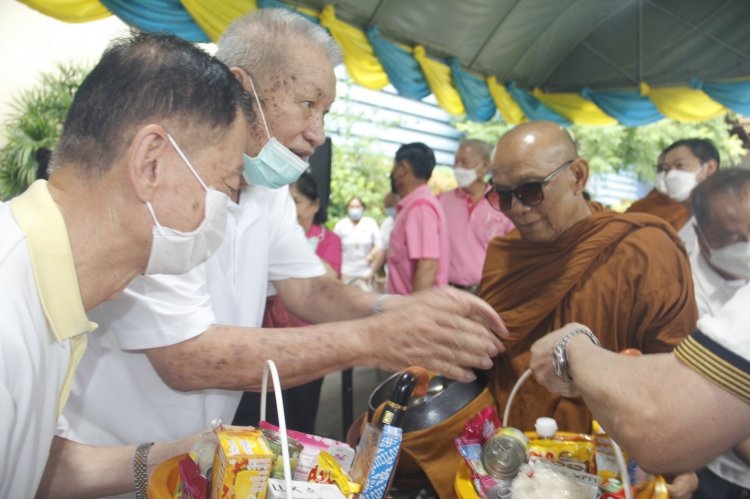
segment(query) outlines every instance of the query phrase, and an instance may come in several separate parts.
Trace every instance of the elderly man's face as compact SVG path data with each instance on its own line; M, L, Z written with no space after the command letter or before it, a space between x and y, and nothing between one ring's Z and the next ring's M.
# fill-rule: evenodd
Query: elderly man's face
M499 146L492 159L491 169L493 184L497 189L512 189L528 182L541 182L559 167L563 167L542 187L544 199L538 206L528 206L514 197L510 209L505 212L525 239L534 242L552 242L570 227L574 204L580 202L575 195L576 180L570 170L575 163L573 157L562 157L558 149L543 150L534 154L520 154L509 148L504 149ZM568 162L568 166L561 166Z
M739 201L733 196L714 195L709 199L710 223L705 227L701 226L701 232L705 237L705 241L700 241L707 243L710 249L717 249L725 247L737 242L750 241L750 184L746 184L744 192Z
M288 53L286 74L264 75L265 84L258 92L263 103L265 116L272 135L294 153L306 160L325 140L324 119L335 97L336 83L332 65L324 51L304 44L291 42L292 49ZM248 147L250 155L255 155L260 148L256 140L251 142Z
M245 147L247 134L247 126L243 115L238 112L235 120L226 133L220 140L210 143L195 136L186 135L179 128L174 131L173 136L175 142L207 187L216 189L231 197L235 196L240 187L243 169L242 153ZM181 231L192 231L203 221L205 209L205 191L174 148L167 147L170 166L164 169L164 189L151 201L160 223ZM162 196L161 192L169 194Z

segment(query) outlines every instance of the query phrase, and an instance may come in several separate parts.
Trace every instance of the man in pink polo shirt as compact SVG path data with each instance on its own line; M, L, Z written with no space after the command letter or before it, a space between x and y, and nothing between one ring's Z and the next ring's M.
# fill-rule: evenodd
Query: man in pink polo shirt
M481 278L484 261L488 245L492 238L504 235L515 227L507 216L491 207L484 196L489 187L485 179L488 170L491 150L489 145L479 140L468 140L461 143L457 152L454 164L454 172L458 187L451 191L443 193L439 198L446 217L450 247L449 283L455 287L476 293Z
M387 257L389 273L388 278L388 292L405 295L424 289L442 286L448 284L449 246L447 228L444 213L437 199L431 192L427 184L435 165L434 152L425 144L416 142L401 146L396 154L391 175L392 189L399 195L400 200L396 207L398 214L391 234Z

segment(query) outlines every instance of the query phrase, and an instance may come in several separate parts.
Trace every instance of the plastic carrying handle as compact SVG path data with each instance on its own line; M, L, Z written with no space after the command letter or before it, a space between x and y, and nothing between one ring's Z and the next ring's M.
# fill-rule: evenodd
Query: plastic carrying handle
M293 499L292 486L292 479L288 445L287 431L280 383L277 369L274 362L268 358L265 364L262 381L262 385L260 409L260 420L264 422L266 415L266 404L268 379L269 371L272 377L280 432L285 481L287 499Z
M627 466L622 451L620 447L611 436L608 436L612 445L620 471L622 481L626 499L632 499L632 490L630 484L630 478ZM508 426L508 421L510 413L511 405L516 394L520 387L534 372L529 368L521 375L513 387L507 400L502 422L503 426ZM625 353L628 355L635 355L632 353ZM262 405L262 411L264 411L264 405Z

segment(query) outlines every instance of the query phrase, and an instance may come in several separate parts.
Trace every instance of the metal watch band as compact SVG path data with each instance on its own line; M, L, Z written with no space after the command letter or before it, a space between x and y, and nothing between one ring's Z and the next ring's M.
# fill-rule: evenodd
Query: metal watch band
M137 499L148 499L148 475L147 460L149 451L154 444L153 442L149 443L142 443L137 448L133 460L134 487Z
M600 346L600 343L598 339L592 332L587 329L581 328L577 328L567 333L560 341L559 341L554 349L552 354L554 371L557 376L564 381L568 382L572 381L572 377L570 375L570 368L567 356L567 345L573 337L579 334L585 334L596 346Z

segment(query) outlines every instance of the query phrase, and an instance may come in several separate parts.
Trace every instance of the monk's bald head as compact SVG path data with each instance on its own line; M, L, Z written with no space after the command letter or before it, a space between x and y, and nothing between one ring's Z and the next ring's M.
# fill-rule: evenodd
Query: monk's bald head
M552 242L574 224L590 214L583 192L588 176L588 164L585 159L578 158L575 144L568 132L558 124L545 121L535 121L520 125L507 132L498 142L492 157L491 170L494 186L506 200L512 199L510 206L505 205L505 212L516 225L524 238L538 242ZM524 191L529 194L529 183L538 185L546 180L542 187L543 200L539 205L529 206L536 202L530 195L524 198Z
M507 132L499 141L495 150L495 154L533 156L542 159L552 156L573 158L577 156L575 144L568 132L561 126L555 123L547 121L534 121L519 125Z

